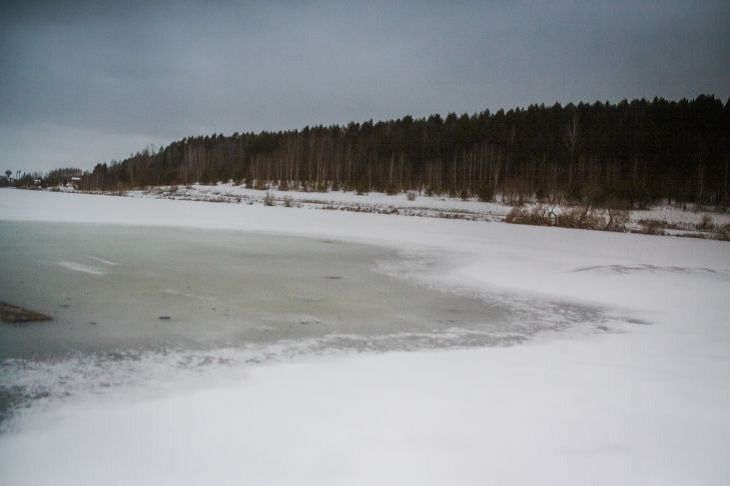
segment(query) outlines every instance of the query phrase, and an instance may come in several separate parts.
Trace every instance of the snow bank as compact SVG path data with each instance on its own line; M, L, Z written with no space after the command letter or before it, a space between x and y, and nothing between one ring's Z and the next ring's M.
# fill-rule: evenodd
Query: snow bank
M487 223L268 207L0 190L0 219L179 226L284 233L376 243L409 251L429 251L449 259L450 270L426 277L433 283L480 293L508 291L604 305L629 315L636 324L622 326L623 333L551 335L525 345L500 348L308 358L256 367L174 386L165 380L166 392L155 396L122 389L103 397L79 398L43 412L28 414L16 432L0 436L0 474L3 484L526 484L727 484L730 480L730 385L730 244L721 242Z

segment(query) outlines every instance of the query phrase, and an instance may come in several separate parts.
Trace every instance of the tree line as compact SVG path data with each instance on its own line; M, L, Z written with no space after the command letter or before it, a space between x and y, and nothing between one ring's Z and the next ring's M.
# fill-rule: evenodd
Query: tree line
M298 130L189 137L157 150L146 149L120 161L97 164L92 171L65 169L49 173L45 179L52 184L72 173L81 175L81 189L109 191L156 185L178 185L233 180L259 189L271 185L308 190L338 190L397 192L412 190L489 200L499 193L509 202L559 197L565 200L599 204L613 199L639 205L658 200L712 204L730 204L730 99L724 103L713 96L702 95L692 100L671 101L663 99L568 104L540 105L466 115L431 116L415 119L410 116L388 121L353 123L342 126L313 126Z

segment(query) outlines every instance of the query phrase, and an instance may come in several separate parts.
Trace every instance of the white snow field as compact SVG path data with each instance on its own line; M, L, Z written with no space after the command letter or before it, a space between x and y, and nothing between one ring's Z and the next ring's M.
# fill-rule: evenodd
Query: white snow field
M307 354L257 365L222 365L202 374L150 373L152 386L119 385L99 394L84 394L26 412L0 439L0 482L4 485L228 484L283 485L361 484L476 485L493 484L730 485L730 244L716 241L332 211L10 190L0 190L0 220L106 223L252 231L336 239L379 245L412 254L425 251L449 263L437 273L414 269L413 278L428 280L432 285L485 295L506 292L538 300L549 299L603 307L628 318L607 324L604 332L573 327L563 331L542 333L522 344L511 346L403 352ZM93 255L114 262L110 254Z

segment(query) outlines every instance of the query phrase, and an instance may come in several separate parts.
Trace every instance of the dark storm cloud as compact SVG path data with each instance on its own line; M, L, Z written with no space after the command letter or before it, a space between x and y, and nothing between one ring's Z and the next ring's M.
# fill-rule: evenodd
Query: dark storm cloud
M729 2L588 2L316 2L54 2L3 2L0 25L0 167L45 169L61 165L89 166L98 161L120 158L149 144L163 144L186 135L285 128L432 113L469 112L543 102L610 100L637 97L693 97L702 92L727 97L730 84Z

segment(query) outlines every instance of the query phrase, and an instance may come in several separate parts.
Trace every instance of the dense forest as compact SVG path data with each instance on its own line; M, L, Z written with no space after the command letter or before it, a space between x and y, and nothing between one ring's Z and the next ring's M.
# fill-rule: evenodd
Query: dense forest
M700 96L693 100L669 101L660 98L612 103L533 105L525 109L446 116L433 115L419 120L408 116L392 121L350 123L345 126L319 126L290 131L188 137L158 150L144 150L122 161L98 164L89 173L67 168L49 173L44 180L49 185L65 181L71 174L80 176L81 190L119 190L144 186L204 183L232 180L260 189L272 184L285 188L398 192L412 190L489 200L499 193L509 202L554 197L597 204L607 200L618 200L637 205L659 200L698 202L704 204L728 204L730 200L730 100L724 103L713 96Z

